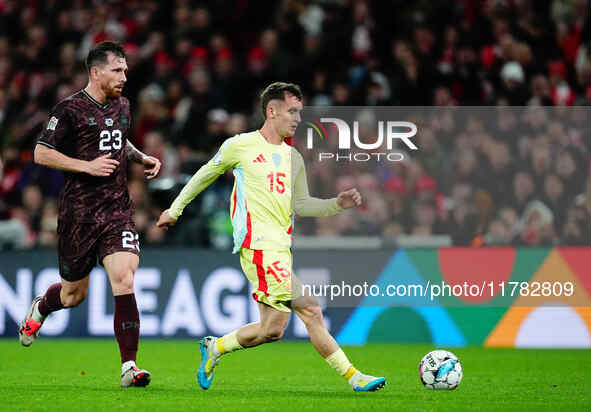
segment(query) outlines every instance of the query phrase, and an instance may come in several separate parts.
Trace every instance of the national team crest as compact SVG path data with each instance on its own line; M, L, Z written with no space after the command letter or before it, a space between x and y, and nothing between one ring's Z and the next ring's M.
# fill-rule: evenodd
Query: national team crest
M55 131L58 123L58 119L54 116L52 116L49 121L47 126L47 130L50 130Z
M277 153L273 153L272 155L272 159L274 163L275 167L279 167L281 162L281 155Z
M112 118L106 118L105 121L106 126L110 127L113 126L114 123Z

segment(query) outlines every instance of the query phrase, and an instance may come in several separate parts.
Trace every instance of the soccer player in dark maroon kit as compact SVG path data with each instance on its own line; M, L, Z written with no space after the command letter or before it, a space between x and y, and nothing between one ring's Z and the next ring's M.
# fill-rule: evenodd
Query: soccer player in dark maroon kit
M124 49L116 43L102 42L90 51L86 60L89 78L87 87L57 104L52 113L47 126L39 138L34 154L34 162L48 167L65 171L65 186L59 199L58 250L61 281L49 287L44 296L36 297L19 328L19 340L25 346L30 346L37 337L44 320L51 312L79 305L87 295L90 272L98 260L104 267L109 277L115 299L114 329L122 360L121 387L146 386L151 380L150 372L137 368L135 363L139 337L139 314L135 299L133 281L139 261L139 246L138 235L132 219L134 208L127 189L127 160L143 164L147 179L155 178L160 168L160 161L139 151L129 142L130 118L129 101L121 95L126 79L127 67Z

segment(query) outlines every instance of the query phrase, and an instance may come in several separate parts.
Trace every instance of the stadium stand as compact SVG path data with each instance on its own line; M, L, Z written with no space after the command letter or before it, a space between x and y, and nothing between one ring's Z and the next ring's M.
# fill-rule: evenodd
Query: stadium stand
M184 219L191 220L168 234L156 228L153 223L194 171L208 159L225 138L257 126L262 120L257 103L259 89L278 79L302 84L308 106L361 106L588 106L591 102L591 25L586 0L542 0L374 1L288 0L273 2L222 0L210 2L176 1L169 5L155 1L0 1L0 244L16 248L56 247L57 199L63 180L61 173L32 164L32 151L53 104L85 86L86 76L83 60L92 44L108 39L123 43L128 54L129 78L124 94L131 100L133 114L133 144L164 162L160 178L146 184L141 168L130 167L129 186L136 205L136 222L144 245L190 245L230 248L231 228L227 214L232 175L224 176L186 209ZM576 109L567 116L542 115L524 120L508 111L492 127L476 120L430 130L420 135L421 152L388 173L353 172L337 178L312 165L309 170L311 193L358 186L367 201L359 211L348 210L330 223L321 219L297 222L297 234L334 236L375 236L386 239L448 235L454 245L591 245L591 219L585 196L591 143Z

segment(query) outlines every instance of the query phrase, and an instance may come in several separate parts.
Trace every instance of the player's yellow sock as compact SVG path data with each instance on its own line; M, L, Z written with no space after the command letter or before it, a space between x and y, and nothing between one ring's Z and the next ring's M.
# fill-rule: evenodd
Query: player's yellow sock
M340 348L338 350L327 357L325 359L329 365L348 381L357 371L355 367L351 363L348 359L344 352Z
M238 350L243 349L243 348L239 343L237 339L237 331L234 331L222 337L217 339L216 346L217 351L219 355L221 355Z

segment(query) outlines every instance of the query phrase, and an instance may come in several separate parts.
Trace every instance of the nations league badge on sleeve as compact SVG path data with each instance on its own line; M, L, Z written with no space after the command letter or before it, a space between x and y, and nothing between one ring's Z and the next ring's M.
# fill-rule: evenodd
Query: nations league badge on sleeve
M47 130L50 130L55 131L58 123L58 119L54 116L52 116L49 121L47 126Z

